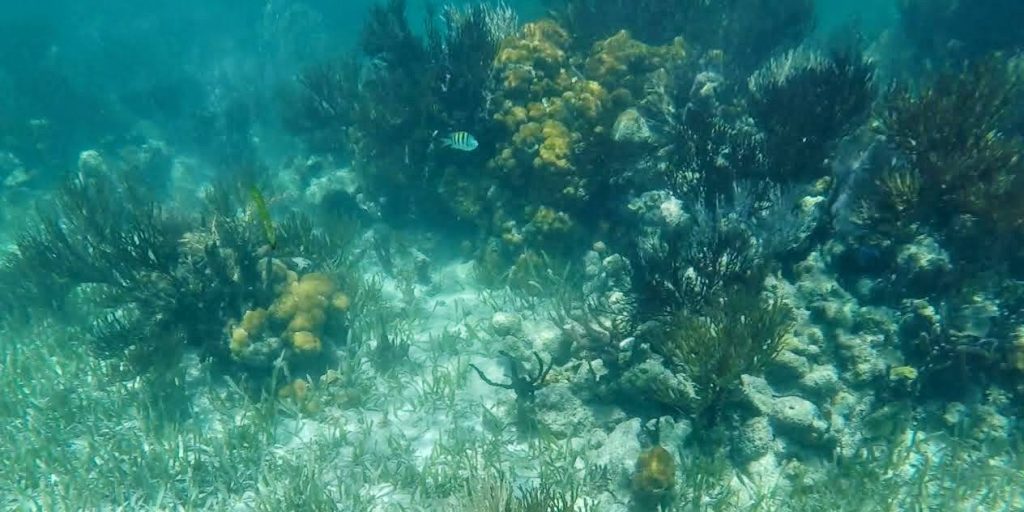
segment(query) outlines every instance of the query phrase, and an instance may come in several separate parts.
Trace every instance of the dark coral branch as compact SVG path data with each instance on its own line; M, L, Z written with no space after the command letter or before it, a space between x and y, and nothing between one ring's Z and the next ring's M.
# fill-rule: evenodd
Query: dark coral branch
M901 155L918 178L917 201L903 208L905 214L917 218L927 218L932 226L947 234L960 238L958 225L968 216L978 225L972 232L983 237L987 233L1018 237L1024 224L1024 208L1019 200L1024 197L1024 162L1020 155L1024 150L1024 140L1005 130L1019 111L1023 83L1010 64L998 54L963 68L949 69L920 91L915 93L905 86L894 87L889 93L876 126L887 142ZM890 203L900 199L891 195L901 189L889 186L882 189Z
M509 368L508 373L510 383L502 383L491 380L483 371L473 364L469 365L485 383L491 386L511 390L515 393L517 400L528 402L533 400L536 392L543 387L548 374L554 365L549 362L546 366L539 353L533 352L536 363L535 373L531 375L526 365L506 352L501 350L500 355L505 358Z
M828 56L802 51L794 51L772 60L750 78L750 111L760 129L766 133L767 152L772 163L772 177L778 181L796 181L820 177L828 171L826 160L836 142L866 117L874 97L873 86L873 66L857 50L845 50Z
M679 311L668 321L662 338L653 348L666 359L673 369L685 375L694 382L698 396L697 414L714 413L730 390L737 386L741 375L757 373L778 356L793 325L792 310L779 299L761 299L758 294L742 291L731 295L716 307L707 311L703 316L684 310Z

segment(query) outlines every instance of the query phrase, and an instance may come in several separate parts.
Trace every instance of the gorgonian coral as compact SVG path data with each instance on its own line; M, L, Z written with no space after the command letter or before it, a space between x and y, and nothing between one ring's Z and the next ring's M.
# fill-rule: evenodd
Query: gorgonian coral
M772 163L772 176L778 181L790 181L819 177L827 173L826 160L836 142L866 116L873 99L873 68L865 58L855 51L848 50L827 55L806 51L792 51L774 59L752 75L748 81L750 92L749 109L758 126L765 134L766 150Z
M917 219L944 234L953 241L994 235L995 240L1018 240L1024 227L1024 179L1023 139L1009 128L1020 102L1021 78L1013 66L997 55L961 69L949 69L916 93L906 86L897 86L890 91L875 127L905 161L906 170L892 170L880 183L878 201L895 206L890 215L909 220Z
M372 199L378 199L382 212L390 218L406 220L415 218L451 221L467 217L467 212L477 211L482 200L477 191L462 187L457 178L472 173L489 157L492 123L488 115L491 68L500 42L515 29L517 19L507 7L478 5L463 9L447 8L440 13L430 10L425 35L421 36L408 23L405 0L389 0L372 6L360 40L359 51L334 62L311 67L300 74L291 90L283 96L285 124L315 149L347 154ZM472 154L441 150L441 138L452 131L472 132L483 145Z

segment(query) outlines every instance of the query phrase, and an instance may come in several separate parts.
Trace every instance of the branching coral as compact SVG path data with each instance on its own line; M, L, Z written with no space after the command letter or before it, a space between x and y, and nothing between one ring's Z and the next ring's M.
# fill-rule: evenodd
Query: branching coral
M687 206L677 199L679 206L669 200L662 204L662 209L679 208L677 225L660 229L655 234L642 236L637 242L635 287L643 310L652 314L680 309L699 311L706 307L712 307L737 288L755 289L760 287L766 275L785 259L787 253L801 246L814 228L814 220L793 205L794 197L774 187L763 188L743 181L734 187L731 196L713 196L709 202L693 195L686 196Z
M356 106L351 100L357 93L359 70L359 64L353 59L340 59L333 62L327 62L306 69L297 75L293 86L282 91L281 95L283 124L288 131L301 137L311 149L321 151L342 152L348 140L347 129L353 122Z
M71 179L58 194L57 207L41 215L38 226L30 228L19 237L16 251L4 260L5 290L20 303L66 310L68 297L74 294L102 308L92 329L97 347L106 353L122 355L129 351L143 356L131 358L140 366L147 367L163 355L179 353L174 345L181 343L181 330L168 328L177 314L185 314L191 305L177 299L175 291L189 284L177 271L179 258L178 240L188 227L184 219L168 214L129 184L106 174L87 174Z
M442 12L442 22L440 28L430 24L431 31L428 35L428 48L438 61L436 65L443 69L441 80L436 86L442 112L448 117L449 126L479 134L487 126L480 121L486 120L487 89L491 86L493 61L502 41L514 35L519 23L513 10L503 5L492 7L480 4L462 10L449 5Z
M478 5L462 10L447 7L440 15L441 24L434 24L435 12L428 13L425 37L419 37L408 23L405 0L391 0L373 5L360 41L360 52L336 65L319 66L302 73L284 113L287 122L311 144L329 148L349 147L354 165L370 193L387 199L381 204L384 213L391 217L453 220L478 207L480 193L459 186L454 177L464 177L489 156L488 142L492 125L487 112L491 67L500 42L513 30L517 20L509 8ZM483 147L472 153L440 150L440 138L451 131L467 131L475 135Z
M920 219L950 238L968 240L994 235L998 238L1019 237L1024 227L1024 179L1023 142L1019 136L1003 132L1020 102L1021 79L1004 60L995 55L963 69L947 71L917 94L906 87L897 87L890 91L876 126L885 139L906 161L907 171L897 170L880 184L878 203L901 206L892 214L909 219ZM907 203L909 192L913 192L914 203ZM962 229L966 220L973 227L968 230Z
M865 117L873 99L873 69L864 57L853 51L847 50L827 57L813 52L792 51L771 61L749 78L750 98L750 111L758 126L766 134L767 152L772 163L773 177L779 182L819 177L827 171L825 161L835 142Z
M481 370L473 364L469 365L477 374L480 379L490 386L511 390L515 393L515 424L525 433L537 433L539 424L534 404L535 393L547 384L548 375L553 367L553 363L545 363L539 354L535 352L533 354L536 364L533 375L525 363L517 359L507 352L501 351L500 355L507 361L507 372L510 382L506 383L497 382L491 379Z
M737 181L764 178L767 173L768 161L766 154L764 137L747 117L737 115L732 109L708 103L692 104L665 112L668 145L664 146L659 152L666 163L664 170L665 180L673 191L681 195L698 191L704 200L713 203L717 197L730 195Z
M728 393L737 386L741 375L759 372L779 354L792 327L792 315L790 307L777 298L764 299L748 291L737 291L727 297L723 303L701 315L685 310L677 311L667 323L662 338L653 348L665 357L670 368L687 376L694 383L697 399L692 405L694 414L703 421L714 422Z
M529 371L524 363L516 359L506 352L501 352L501 356L507 360L509 371L510 382L506 384L494 381L487 377L485 373L473 364L469 365L484 382L491 386L511 390L515 393L517 401L524 402L530 402L535 398L535 393L545 385L547 376L552 367L550 363L546 365L538 353L534 352L533 356L536 361L536 366L532 375L528 373Z

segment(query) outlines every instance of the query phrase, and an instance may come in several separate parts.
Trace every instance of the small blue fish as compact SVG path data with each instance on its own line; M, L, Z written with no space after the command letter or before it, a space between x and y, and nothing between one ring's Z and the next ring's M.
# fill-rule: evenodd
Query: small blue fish
M442 139L442 146L462 151L472 151L476 149L479 144L475 137L469 133L464 131L456 131L443 138Z

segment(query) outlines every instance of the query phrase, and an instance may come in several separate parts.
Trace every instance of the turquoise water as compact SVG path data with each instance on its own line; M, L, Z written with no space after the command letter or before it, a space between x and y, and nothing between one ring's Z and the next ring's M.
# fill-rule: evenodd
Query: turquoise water
M740 0L558 0L506 3L278 2L49 2L0 8L0 510L258 510L545 512L1024 510L1021 422L1024 400L1024 43L1019 2Z

